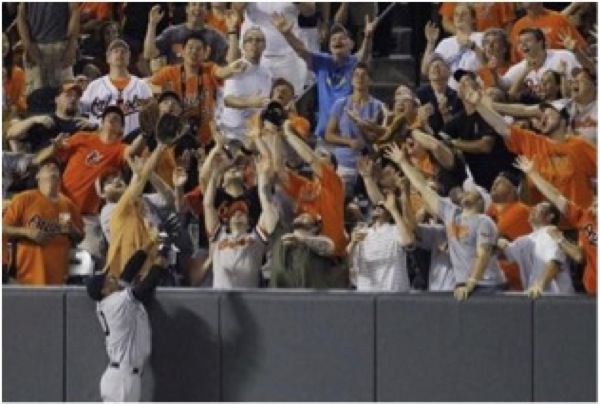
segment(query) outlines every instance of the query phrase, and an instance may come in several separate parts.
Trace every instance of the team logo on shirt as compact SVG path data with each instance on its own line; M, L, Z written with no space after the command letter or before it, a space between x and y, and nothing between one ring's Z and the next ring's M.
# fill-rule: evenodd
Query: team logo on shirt
M54 219L47 219L43 218L39 215L35 215L29 220L28 225L29 227L33 227L48 233L60 233L60 225L58 221L58 218Z
M239 239L224 239L218 242L217 246L218 250L230 249L243 248L247 247L253 244L256 240L252 237L243 237Z
M592 224L586 224L588 225L584 226L583 230L591 245L596 246L597 246L597 233L594 229Z
M98 164L105 157L97 150L93 150L86 156L85 161L86 165L89 166L94 166Z
M111 105L118 105L121 109L124 115L128 116L139 112L140 103L139 101L139 97L135 94L132 100L118 100L121 102L113 104L112 102L113 96L111 95L106 98L101 98L97 97L93 99L90 108L90 113L97 118L100 119L105 108Z

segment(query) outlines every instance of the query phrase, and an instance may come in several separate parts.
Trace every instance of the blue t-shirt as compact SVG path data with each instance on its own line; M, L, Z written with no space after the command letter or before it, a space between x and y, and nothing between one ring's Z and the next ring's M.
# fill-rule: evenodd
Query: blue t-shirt
M341 136L356 139L360 139L363 145L360 149L356 150L346 147L335 147L334 152L340 166L351 168L355 168L357 158L361 155L361 151L363 147L367 146L367 143L358 127L349 117L345 109L354 109L350 96L336 100L331 109L331 116L336 116L338 120L338 129ZM358 113L361 118L379 123L383 115L383 102L370 96L368 102L358 108Z
M316 129L316 135L320 137L324 136L327 124L330 114L330 110L335 101L350 95L352 90L351 81L352 70L358 61L357 55L350 55L348 59L341 65L337 65L334 61L332 55L324 53L311 53L312 61L312 69L316 76L318 96L318 121Z

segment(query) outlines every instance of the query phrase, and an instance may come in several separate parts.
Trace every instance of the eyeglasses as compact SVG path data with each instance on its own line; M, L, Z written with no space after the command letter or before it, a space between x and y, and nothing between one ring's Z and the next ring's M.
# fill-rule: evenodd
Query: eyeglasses
M248 38L244 38L243 42L246 43L253 42L257 43L261 43L265 41L265 39L264 38L254 37L246 37Z

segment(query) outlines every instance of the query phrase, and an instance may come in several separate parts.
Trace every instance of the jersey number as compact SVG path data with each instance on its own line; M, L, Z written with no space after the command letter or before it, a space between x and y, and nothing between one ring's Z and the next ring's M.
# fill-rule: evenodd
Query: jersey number
M110 333L108 325L104 314L103 311L99 311L100 316L101 320L100 322L106 336L109 336Z

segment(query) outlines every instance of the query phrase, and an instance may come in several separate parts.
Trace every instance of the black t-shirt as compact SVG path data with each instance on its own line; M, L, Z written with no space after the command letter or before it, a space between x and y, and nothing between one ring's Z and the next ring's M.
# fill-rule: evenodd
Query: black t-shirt
M497 176L502 171L514 171L513 163L515 155L507 149L504 141L482 117L476 112L470 115L463 111L454 116L446 125L445 129L446 133L454 139L459 139L467 141L479 140L486 136L493 136L495 140L493 148L489 154L464 153L465 160L477 185L489 190Z
M49 115L53 119L54 124L51 128L47 128L40 124L34 124L29 130L25 138L21 139L25 143L29 143L31 152L34 153L50 145L50 141L56 137L61 133L68 133L70 136L79 130L74 120L65 120L60 118L55 114Z
M436 134L444 128L444 122L441 114L438 109L439 109L437 98L431 85L423 85L415 92L422 106L428 103L431 103L435 110L434 114L429 119L429 124L435 134ZM463 106L455 91L448 87L447 87L444 94L447 99L450 114L453 115L463 111Z
M454 156L454 164L452 168L447 169L438 164L437 172L435 176L436 180L441 187L439 191L439 196L447 196L452 188L457 187L461 187L467 178L466 167L462 159L458 156L456 152L453 152Z

